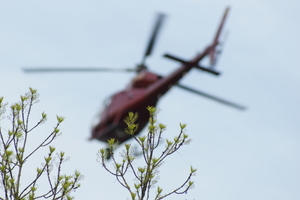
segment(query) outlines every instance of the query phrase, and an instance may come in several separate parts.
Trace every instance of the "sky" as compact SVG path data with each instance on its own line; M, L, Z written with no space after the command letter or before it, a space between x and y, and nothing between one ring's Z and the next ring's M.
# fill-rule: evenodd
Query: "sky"
M31 120L35 122L43 111L48 114L48 120L32 137L32 145L49 132L56 123L56 114L66 118L61 128L62 134L53 144L58 150L63 150L71 158L65 164L64 170L69 173L77 169L85 176L80 188L74 193L75 199L129 199L129 194L97 161L97 151L106 145L97 141L88 141L94 117L98 114L104 100L112 94L125 88L134 74L113 73L25 74L21 68L34 66L41 67L111 67L115 68L134 67L140 63L157 13L161 12L168 15L152 54L146 62L152 72L167 75L179 67L179 63L163 58L162 54L171 53L185 59L191 59L211 42L224 10L229 5L231 9L224 27L228 34L217 68L222 74L219 78L193 69L179 82L184 84L246 106L247 111L239 111L184 91L179 88L173 88L160 100L158 121L168 125L163 138L172 138L179 133L179 123L187 123L186 133L192 138L191 144L183 147L179 152L168 158L162 167L158 185L169 191L182 183L188 174L190 165L199 170L193 180L196 186L185 195L177 195L169 198L175 200L179 199L228 200L238 199L277 200L285 199L296 200L300 199L300 121L299 93L300 73L298 54L300 43L300 17L299 10L300 2L295 0L284 1L252 0L239 1L235 0L150 0L130 0L124 1L86 0L42 1L32 0L30 1L0 1L0 94L10 104L19 100L19 96L27 92L29 87L36 88L40 94L40 103L35 105ZM24 181L30 180L31 171L42 163L44 151L30 162ZM142 158L137 158L135 164L142 165ZM0 125L9 127L9 122L3 121Z

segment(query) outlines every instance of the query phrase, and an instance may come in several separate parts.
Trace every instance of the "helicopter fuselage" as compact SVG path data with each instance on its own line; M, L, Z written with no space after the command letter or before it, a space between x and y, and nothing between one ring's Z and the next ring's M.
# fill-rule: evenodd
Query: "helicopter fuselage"
M164 77L159 76L146 70L141 71L132 81L128 88L125 90L117 93L112 96L109 105L105 108L101 114L101 119L98 124L92 128L92 135L91 139L97 139L101 141L107 142L108 139L115 138L120 143L121 143L133 137L125 132L126 125L124 121L130 111L131 112L138 113L139 117L137 121L139 125L135 135L139 134L147 124L149 120L149 113L147 109L148 106L155 106L160 98L162 96L173 86L191 69L205 56L210 48L209 47L191 61L184 64L168 76Z

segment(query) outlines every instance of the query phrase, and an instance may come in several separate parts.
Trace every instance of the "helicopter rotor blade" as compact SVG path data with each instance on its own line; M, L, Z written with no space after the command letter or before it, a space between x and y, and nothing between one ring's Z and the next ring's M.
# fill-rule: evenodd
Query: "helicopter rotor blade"
M44 67L46 68L23 68L23 71L27 73L46 73L51 72L49 73L56 72L134 72L137 70L135 69L127 69L101 68L90 67L88 68L73 68L57 67L53 68L49 67Z
M230 106L237 109L241 110L245 110L246 108L246 107L229 101L222 99L206 93L204 92L202 92L198 90L196 90L187 86L181 85L182 84L177 84L175 85L181 88L191 92L205 97L215 101L219 103L221 103L225 105Z
M159 13L157 17L155 25L153 29L152 35L151 36L146 50L144 56L142 60L142 64L140 65L144 65L146 57L150 55L153 49L154 44L158 35L160 29L161 29L163 21L165 17L165 15L161 13Z

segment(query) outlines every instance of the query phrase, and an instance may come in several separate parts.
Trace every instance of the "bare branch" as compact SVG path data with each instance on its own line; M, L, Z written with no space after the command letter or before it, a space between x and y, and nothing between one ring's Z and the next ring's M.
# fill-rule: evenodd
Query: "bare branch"
M9 119L11 120L12 128L7 131L7 135L5 136L2 131L2 127L0 125L0 155L1 159L0 164L0 169L1 179L0 184L2 185L4 192L4 197L0 197L0 199L6 200L27 199L32 200L41 198L66 199L71 199L70 193L80 186L79 181L84 177L77 171L75 171L74 175L65 175L61 174L61 169L62 165L65 160L63 151L58 155L59 159L57 166L57 172L53 179L52 169L54 160L53 155L55 148L50 146L48 155L44 159L44 163L41 168L36 168L36 174L28 184L21 190L20 184L22 178L25 173L23 167L27 160L36 152L43 147L49 146L52 141L58 136L59 131L59 127L64 118L60 117L57 117L58 122L53 131L48 134L42 142L36 145L31 152L27 153L26 149L29 138L29 133L46 121L46 114L42 112L42 118L31 128L29 128L29 124L32 107L38 100L38 92L30 87L30 91L21 97L20 103L16 103L11 106L11 113ZM38 182L42 181L43 173L45 176L50 188L47 192L36 195ZM1 117L4 112L3 104L2 102L3 98L0 98L0 122L3 118Z
M131 144L125 144L125 151L121 154L122 162L117 164L114 153L116 142L113 138L107 142L109 145L107 149L101 149L98 154L100 158L102 165L106 171L115 176L118 182L129 191L132 200L138 199L139 200L149 199L151 190L159 180L159 173L158 168L162 165L166 158L178 150L189 141L188 136L184 134L186 125L180 124L181 129L178 135L172 140L166 140L166 144L165 148L156 159L154 155L161 141L161 137L166 127L165 125L161 124L157 125L156 114L156 109L152 107L147 107L150 114L148 130L148 134L142 137L138 137L134 134L136 130L137 124L135 124L138 115L133 113L129 113L128 117L124 120L128 127L125 131L133 137L135 142L141 147L142 154L145 165L141 167L137 167L133 165L134 156L131 150ZM172 191L162 195L162 189L158 186L155 200L163 199L173 194L184 194L195 184L191 181L191 177L195 174L195 169L191 168L191 172L184 182L177 188ZM132 190L127 181L126 175L129 167L135 179L134 190ZM106 161L107 150L109 150L112 162L115 168L114 172L109 169L106 164L107 160Z

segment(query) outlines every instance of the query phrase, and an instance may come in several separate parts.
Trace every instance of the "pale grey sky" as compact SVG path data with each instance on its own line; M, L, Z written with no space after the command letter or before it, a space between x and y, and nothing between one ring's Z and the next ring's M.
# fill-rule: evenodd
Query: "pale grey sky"
M48 122L40 131L50 130L55 124L55 115L63 115L66 119L61 128L63 135L54 143L57 148L65 151L71 158L65 167L66 171L80 170L85 176L81 188L74 193L76 199L127 199L130 195L96 162L96 151L105 144L95 141L88 141L91 124L105 98L125 87L134 74L99 73L95 74L24 74L20 68L24 66L78 66L133 67L140 62L157 12L163 12L168 16L152 55L147 61L150 69L157 73L166 75L178 67L178 63L162 58L163 54L167 52L188 59L200 52L212 39L224 10L228 4L231 8L225 27L229 34L217 67L223 74L218 78L193 70L180 82L187 85L247 106L249 110L241 112L175 88L162 98L158 106L161 110L158 120L168 125L164 138L172 137L179 132L179 122L188 123L187 132L193 140L189 146L185 146L179 153L172 156L162 167L159 185L167 189L172 189L183 181L191 165L199 170L194 178L196 186L186 195L169 197L174 200L181 199L229 200L238 199L279 200L283 199L296 200L300 199L300 121L299 66L300 26L299 1L235 0L168 0L120 1L90 0L40 1L0 1L0 82L1 86L0 95L10 102L18 101L18 97L32 87L37 88L41 96L41 103L36 105L33 121L43 110L50 116ZM40 165L41 161L31 163L33 169ZM142 159L137 159L135 163L140 164ZM33 138L39 138L42 132Z

